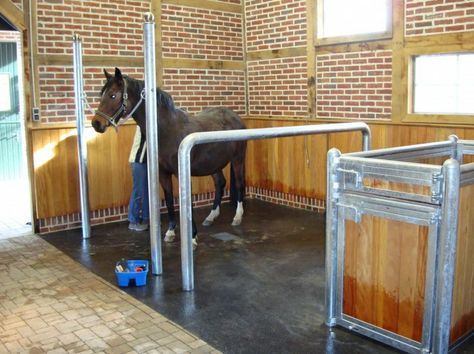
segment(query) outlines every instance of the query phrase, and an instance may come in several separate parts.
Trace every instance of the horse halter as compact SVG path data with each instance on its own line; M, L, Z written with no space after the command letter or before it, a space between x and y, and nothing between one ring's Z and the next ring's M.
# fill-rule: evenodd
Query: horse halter
M123 118L126 112L126 108L128 104L127 82L125 78L123 80L124 85L124 89L122 97L122 102L120 108L111 116L110 116L103 112L97 109L95 112L95 114L105 119L116 129L121 125L125 123L133 114L138 108L142 102L145 98L145 90L143 89L140 94L140 99L127 116Z

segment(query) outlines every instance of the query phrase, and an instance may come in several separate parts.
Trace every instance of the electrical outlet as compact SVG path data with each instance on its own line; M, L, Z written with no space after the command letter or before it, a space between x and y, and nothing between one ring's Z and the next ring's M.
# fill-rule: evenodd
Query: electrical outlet
M40 120L40 112L39 108L35 107L32 110L32 120L35 122L39 122Z

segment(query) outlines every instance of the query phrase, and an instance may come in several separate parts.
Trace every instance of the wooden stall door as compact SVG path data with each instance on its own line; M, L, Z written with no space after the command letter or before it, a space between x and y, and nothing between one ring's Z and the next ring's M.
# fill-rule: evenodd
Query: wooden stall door
M451 323L450 344L452 344L466 334L474 330L474 264L473 260L474 250L474 206L472 202L474 198L474 184L460 188L460 202L458 226L458 235L456 253L456 262Z
M347 315L421 343L424 309L428 236L429 227L401 222L364 214L359 224L349 220L345 220L345 246L343 288L343 314Z

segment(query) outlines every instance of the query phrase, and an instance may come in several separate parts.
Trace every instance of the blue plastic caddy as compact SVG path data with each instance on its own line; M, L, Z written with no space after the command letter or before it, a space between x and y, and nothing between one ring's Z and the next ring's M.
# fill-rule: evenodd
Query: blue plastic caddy
M118 285L121 287L128 287L131 279L135 279L135 286L142 286L146 285L147 277L149 266L149 262L146 260L127 260L127 271L122 272L117 270L117 266L121 265L122 263L121 261L117 262L115 271ZM142 271L136 271L137 268L142 268Z

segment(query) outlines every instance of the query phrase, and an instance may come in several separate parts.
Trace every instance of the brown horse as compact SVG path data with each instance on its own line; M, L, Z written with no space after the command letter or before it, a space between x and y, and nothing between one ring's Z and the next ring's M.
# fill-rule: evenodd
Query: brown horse
M241 129L246 128L238 114L227 108L219 107L206 109L194 117L175 106L172 97L164 91L156 88L159 135L159 180L164 191L169 219L168 229L165 236L165 242L172 242L175 237L176 220L173 201L172 175L178 176L178 148L184 137L193 132ZM232 225L238 225L242 222L243 210L243 201L245 192L244 169L246 146L245 140L240 142L213 143L198 145L194 147L191 153L191 175L196 176L203 176L212 175L215 187L215 196L211 212L204 221L203 225L211 225L219 214L221 201L226 183L222 170L230 161L231 165L231 197L233 203L237 206ZM131 116L140 128L142 135L146 137L146 120L144 99L143 94L144 82L134 79L122 74L120 70L116 67L114 76L103 70L107 80L101 91L101 98L99 106L92 121L92 125L97 132L102 133L111 125L116 128ZM196 227L193 217L193 241L196 245Z

